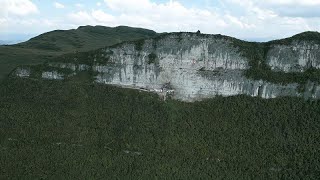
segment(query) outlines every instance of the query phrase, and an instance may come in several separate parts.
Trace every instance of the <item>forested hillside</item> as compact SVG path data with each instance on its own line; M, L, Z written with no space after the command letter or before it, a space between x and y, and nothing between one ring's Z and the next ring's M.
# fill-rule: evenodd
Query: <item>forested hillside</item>
M149 30L125 27L110 28L85 26L71 31L55 31L41 35L21 44L10 46L0 46L0 96L0 179L241 179L320 179L320 101L314 98L272 96L275 91L283 92L267 83L274 83L281 87L289 83L294 83L302 91L306 89L316 95L319 80L319 69L311 65L318 62L319 32L306 32L286 39L264 43L247 42L221 35L210 35L198 33L166 33L159 35ZM169 68L168 72L177 72L177 78L183 70L185 74L178 82L185 81L187 86L198 83L202 78L186 80L192 67L196 75L217 78L221 75L233 80L230 86L222 79L223 85L234 90L241 76L248 78L248 87L254 83L250 80L265 81L271 91L271 99L226 93L230 98L217 95L213 98L189 103L175 100L170 98L163 102L156 93L147 93L142 86L140 90L128 89L97 83L96 78L105 74L106 80L119 76L119 81L124 78L119 70L127 65L123 56L134 62L123 71L126 75L131 73L135 76L157 69L155 75ZM272 47L274 52L283 51L298 52L301 45L302 54L313 54L304 59L311 61L300 67L303 71L278 71L270 67L272 56L268 52ZM265 88L261 85L253 88L252 96L262 95ZM219 66L210 66L209 61L214 61ZM201 65L205 58L208 62L206 67ZM207 37L213 44L209 49ZM210 51L212 59L204 55ZM165 68L157 68L162 61ZM165 74L165 78L170 79L172 74ZM174 57L179 57L180 52L181 64ZM134 42L117 43L136 39ZM233 76L226 75L229 70ZM279 68L284 67L279 63Z
M157 33L151 30L121 26L113 28L101 26L82 26L78 28L70 30L57 30L45 33L33 38L28 41L14 45L0 45L0 81L14 69L17 65L38 64L43 63L56 57L66 53L73 53L92 50L116 44L125 41L137 40L139 39L153 37L157 35Z
M155 95L139 91L89 83L80 83L77 79L61 81L47 81L10 78L3 83L0 90L0 179L39 179L43 178L56 179L125 179L146 179L150 178L171 179L317 179L320 175L320 142L320 102L287 97L267 100L245 96L238 96L226 98L219 97L201 102L185 103L172 100L162 101Z

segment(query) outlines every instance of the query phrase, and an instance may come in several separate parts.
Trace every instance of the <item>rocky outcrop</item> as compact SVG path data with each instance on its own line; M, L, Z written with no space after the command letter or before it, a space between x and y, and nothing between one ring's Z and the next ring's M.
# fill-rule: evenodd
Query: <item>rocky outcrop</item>
M313 67L319 69L320 67L320 45L311 43L306 41L295 41L289 45L273 45L270 49L267 54L267 62L271 69L275 71L294 72L303 72L309 68Z
M31 71L30 68L22 68L20 67L16 69L15 74L17 76L22 78L23 77L29 77L31 72L29 71Z
M55 71L49 71L47 72L43 72L41 77L44 79L59 80L60 80L64 79L64 75Z
M296 83L286 84L276 84L261 80L256 80L250 79L244 76L245 70L249 69L249 60L239 48L233 44L232 39L219 36L200 36L196 34L188 33L181 33L167 35L161 38L150 39L143 41L129 42L96 51L94 55L88 55L88 59L81 60L73 58L67 62L52 62L47 65L50 67L72 70L74 76L81 71L91 71L94 77L96 83L100 83L120 86L128 88L135 88L157 93L162 96L170 95L175 99L183 101L196 101L217 96L217 95L228 96L232 96L242 94L267 98L273 98L281 96L293 96L309 98L320 98L320 86L316 83L310 82L304 85L300 85ZM311 65L314 67L319 67L320 60L319 45L310 45L306 43L296 43L294 46L276 45L271 48L267 54L267 61L273 70L286 71L302 71ZM42 78L51 79L62 79L69 76L54 71L42 73Z

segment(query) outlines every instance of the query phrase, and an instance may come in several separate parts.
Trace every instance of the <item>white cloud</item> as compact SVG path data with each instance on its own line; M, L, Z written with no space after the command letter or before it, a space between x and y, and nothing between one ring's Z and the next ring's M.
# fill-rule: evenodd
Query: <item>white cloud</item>
M11 32L17 30L25 30L24 28L18 27L11 28L16 22L16 21L20 19L20 21L21 21L29 15L35 14L39 13L37 6L34 4L29 0L0 0L0 8L1 6L0 15L0 32Z
M84 6L84 4L78 3L74 5L78 8L83 8Z
M0 30L3 29L1 30L6 30L8 25L8 20L5 18L0 18Z
M94 25L98 24L100 25L113 26L124 25L148 28L161 32L184 31L190 31L194 32L200 30L205 33L219 33L236 37L241 38L257 37L262 38L280 38L307 30L313 30L319 27L319 23L315 20L311 21L304 18L297 17L283 16L275 10L271 8L272 1L265 1L264 7L259 0L226 0L225 9L221 9L213 8L209 9L203 8L190 8L185 6L181 3L173 0L162 3L156 3L150 0L104 0L107 9L103 9L87 11L85 10L73 13L68 16L73 25L78 25L89 24ZM241 13L227 10L231 7L237 10L241 10Z
M59 29L75 28L80 25L98 25L113 26L124 25L140 27L156 30L158 32L187 31L197 31L198 29L203 32L212 34L216 33L228 35L240 38L266 38L270 39L287 37L300 32L308 30L320 30L320 0L307 0L303 1L293 0L267 0L263 1L259 0L218 0L219 4L211 3L212 7L205 6L201 7L196 7L188 6L180 0L164 0L160 1L150 0L98 0L94 7L90 6L86 6L85 1L69 7L68 10L74 8L71 12L52 17L41 14L42 17L28 16L39 12L37 6L30 0L0 0L0 32L10 32L9 30L19 31L44 32L48 30ZM35 26L35 24L41 24L41 26ZM54 0L50 2L59 1L60 0Z
M227 0L230 2L246 5L251 5L268 6L293 6L291 5L298 6L315 6L320 5L320 1L318 0L263 0L265 1L257 0Z
M228 14L225 16L229 21L230 22L237 25L242 29L250 29L255 27L255 25L253 24L246 23L244 19L238 18L234 16L232 16Z
M136 26L153 29L160 32L166 31L195 31L199 29L208 33L217 32L227 26L239 26L238 23L231 22L225 23L226 18L225 18L212 11L204 9L188 8L176 1L172 1L164 3L155 3L148 0L104 0L110 12L109 14L104 10L81 11L69 14L68 18L76 24L97 24L109 26L125 25L132 26ZM241 24L242 27L250 27L245 25Z
M39 12L37 6L29 0L0 0L0 8L1 6L0 16L7 16L11 15L24 16L37 13Z
M306 17L304 18L320 17L320 1L318 0L271 0L267 1L260 1L257 5L265 7L271 9L276 12L280 15L282 16L297 17Z
M127 12L134 12L138 11L151 10L152 6L157 6L157 4L155 3L153 3L148 0L104 0L104 1L110 9L118 11ZM170 3L165 3L168 4L172 4L170 0ZM160 6L163 5L165 4L160 4Z
M58 9L62 9L66 7L62 4L58 2L54 2L54 7Z
M302 0L304 1L300 0L267 0L263 1L257 1L263 4L281 5L290 5L305 6L309 6L320 5L320 1L318 0Z
M79 12L69 14L68 17L72 22L73 23L79 25L91 24L95 24L94 18L93 18L91 14L85 11L77 11Z
M17 33L17 34L21 33L26 34L24 33L31 34L37 34L56 29L66 28L67 26L62 21L58 21L50 19L42 18L21 18L7 17L9 18L5 19L0 18L0 35L2 34ZM40 27L35 25L41 24L41 28L38 28Z
M71 21L71 23L77 26L78 25L85 25L89 24L94 25L98 24L107 25L112 25L116 23L116 21L115 17L102 11L103 10L93 10L90 12L84 11L80 11L73 13L69 14L68 17Z
M105 23L109 22L114 23L116 21L115 17L102 11L103 10L94 10L96 11L92 11L91 15L96 21L101 22L105 22Z
M246 8L250 7L251 8L253 7L266 10L278 14L279 16L298 17L312 18L316 17L320 17L320 0L263 0L265 1L257 0L226 0L228 1L243 7Z
M227 4L228 6L243 10L241 15L243 19L256 25L254 31L240 31L235 34L242 34L242 36L250 37L265 37L270 39L287 37L300 32L311 30L320 30L319 28L320 12L311 11L315 8L310 6L313 5L317 7L320 2L319 0L312 1L302 1L300 2L292 0L268 0L264 1L252 0L227 0L229 4ZM300 7L292 7L297 5Z

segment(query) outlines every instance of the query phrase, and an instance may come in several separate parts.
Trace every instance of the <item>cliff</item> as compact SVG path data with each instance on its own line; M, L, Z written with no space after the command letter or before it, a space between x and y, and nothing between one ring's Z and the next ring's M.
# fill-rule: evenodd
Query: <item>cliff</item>
M20 67L15 70L15 75L22 78L61 79L68 79L83 72L90 72L94 82L120 86L128 88L135 88L147 91L155 92L165 98L169 96L182 101L196 101L217 96L217 95L230 96L241 94L266 98L273 98L281 96L295 96L307 98L320 98L320 87L317 81L312 81L311 77L302 83L298 81L282 82L274 82L266 78L259 78L262 71L270 73L298 73L302 74L311 68L316 69L320 68L320 46L318 42L304 38L300 39L293 37L286 41L277 41L265 43L251 43L220 35L205 35L197 33L169 33L154 38L132 42L127 42L94 51L63 56L42 66L36 66ZM253 72L253 77L247 75L249 71Z

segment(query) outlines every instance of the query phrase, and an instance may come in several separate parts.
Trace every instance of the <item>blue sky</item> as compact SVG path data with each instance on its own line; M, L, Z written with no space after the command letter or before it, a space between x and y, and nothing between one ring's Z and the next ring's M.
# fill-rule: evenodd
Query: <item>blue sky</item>
M230 35L241 39L258 40L266 40L287 37L305 31L320 31L320 0L250 0L139 0L69 0L65 1L61 0L0 0L0 40L10 40L16 37L28 37L56 29L69 29L76 28L81 25L98 25L113 26L124 25L152 29L158 32L187 31L195 31L200 30L205 33Z

